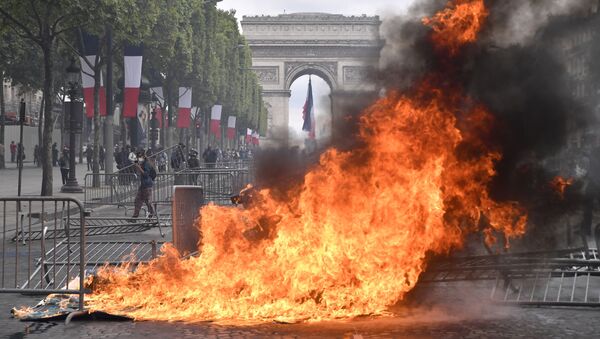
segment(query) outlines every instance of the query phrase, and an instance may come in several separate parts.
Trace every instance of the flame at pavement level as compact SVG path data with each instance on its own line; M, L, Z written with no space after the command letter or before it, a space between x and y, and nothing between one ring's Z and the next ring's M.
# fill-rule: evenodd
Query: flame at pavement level
M183 261L171 246L165 247L161 257L131 272L127 269L106 269L100 272L94 283L94 293L87 298L90 309L130 316L140 320L224 321L313 320L344 318L367 314L385 314L386 308L402 299L415 285L426 265L425 258L428 252L442 254L461 245L466 234L483 230L492 242L493 234L502 233L508 238L524 234L526 215L515 203L497 203L488 196L488 186L494 174L494 164L502 156L482 141L492 128L493 118L484 108L464 97L459 89L438 88L439 78L433 75L421 82L410 94L392 93L369 107L361 119L360 135L365 146L349 153L332 149L323 154L318 165L306 175L302 185L287 192L283 198L266 189L253 192L252 203L244 208L227 208L210 205L202 209L199 224L202 233L201 256ZM469 6L478 11L477 28L485 14L482 0L451 3L442 17L454 20L453 9L467 10ZM437 19L435 34L462 34L458 29L446 30L442 21ZM473 40L460 37L460 45ZM463 23L455 27L471 28Z

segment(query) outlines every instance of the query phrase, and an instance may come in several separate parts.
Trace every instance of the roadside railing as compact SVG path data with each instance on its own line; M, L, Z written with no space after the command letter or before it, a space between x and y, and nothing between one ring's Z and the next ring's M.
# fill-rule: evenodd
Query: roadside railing
M206 169L189 169L175 173L157 173L152 192L152 203L165 204L171 203L173 186L180 185L203 186L206 202L211 202L221 205L229 205L231 196L235 195L253 181L252 171L248 169ZM114 206L128 208L134 206L135 200L140 184L138 176L132 173L115 173L111 174L98 174L104 177L101 185L93 188L92 182L94 174L87 174L85 178L84 205L88 208L94 208L102 206Z
M9 197L0 199L0 219L2 243L0 250L0 293L16 293L39 294L58 293L79 295L79 306L82 311L84 304L84 280L86 263L85 232L85 214L83 205L79 200L71 198L41 197ZM71 223L77 218L78 232L71 232ZM62 238L56 237L62 231Z
M147 157L154 161L158 172L159 163L162 158L166 159L165 167L169 169L171 156L176 150L180 150L182 148L178 145L176 145L160 151L152 154ZM117 173L134 173L134 163L123 167L118 170ZM166 155L166 157L163 156Z

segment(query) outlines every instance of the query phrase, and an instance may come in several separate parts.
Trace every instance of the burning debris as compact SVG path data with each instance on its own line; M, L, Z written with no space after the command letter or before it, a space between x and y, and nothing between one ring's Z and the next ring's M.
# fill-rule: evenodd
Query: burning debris
M564 199L565 194L565 190L574 183L574 179L572 178L564 178L560 176L557 176L550 182L550 186L556 193L561 199Z
M210 205L203 207L198 225L202 231L201 256L183 260L171 246L164 247L162 256L132 272L120 269L107 269L100 272L93 292L88 299L90 308L141 320L220 321L286 321L336 319L368 314L381 315L415 286L426 265L425 257L430 253L443 254L462 245L466 234L479 231L484 218L486 234L501 234L507 239L524 234L527 216L516 203L494 201L487 190L495 174L495 165L502 157L499 150L486 140L496 126L494 119L484 106L467 96L458 83L451 83L446 72L434 72L422 78L410 91L392 91L369 107L360 119L360 147L351 151L329 150L322 155L319 164L305 174L303 183L274 194L271 189L251 190L251 202L242 194L236 201L243 203L244 208L226 208ZM488 13L482 0L453 0L438 14L422 21L431 28L431 39L438 56L451 64L462 49L475 41Z

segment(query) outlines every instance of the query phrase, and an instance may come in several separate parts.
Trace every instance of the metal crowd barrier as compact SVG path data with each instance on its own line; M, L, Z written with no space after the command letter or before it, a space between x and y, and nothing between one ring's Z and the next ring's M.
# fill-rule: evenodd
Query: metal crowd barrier
M420 278L420 284L435 283L448 283L460 281L493 281L492 289L490 297L493 302L510 305L533 306L571 306L600 307L600 258L596 249L579 248L539 252L490 255L455 258L439 262L431 262L429 268Z
M164 154L168 157L165 158L167 159L166 168L170 168L170 164L171 154L176 151L180 149L180 145L177 145L173 146L155 153L154 153L147 157L155 161L161 156ZM129 173L133 172L133 168L134 164L130 165L122 168L117 171L117 173ZM158 163L156 163L157 169L158 172Z
M202 186L205 194L205 201L221 205L229 205L231 196L235 195L253 181L253 172L247 169L190 169L175 173L157 173L152 192L152 203L167 204L171 202L173 186L180 185ZM134 206L135 199L140 185L138 176L130 173L115 173L113 174L86 174L85 181L84 202L86 207L91 208L110 205L128 208ZM98 187L92 187L91 183L94 175L106 176L105 180L100 180L103 184Z
M85 206L91 208L109 205L124 207L130 207L134 205L135 199L140 186L139 178L136 174L130 173L114 173L112 174L86 174L85 178L84 199ZM158 173L154 183L152 201L158 203L169 203L171 198L173 185L175 185L176 173ZM94 187L90 184L94 181L94 176L103 176L102 184L98 187Z
M0 276L0 293L19 293L38 294L59 293L79 295L79 307L83 310L84 300L84 281L86 261L85 246L71 246L75 243L85 244L85 232L71 232L71 221L77 219L82 228L85 228L85 214L83 205L79 200L71 198L41 197L7 197L0 199L0 218L2 237ZM64 255L58 257L56 249L67 243ZM59 230L64 231L62 243L56 236ZM36 231L40 231L42 235L38 238L34 237ZM44 236L51 232L53 236Z

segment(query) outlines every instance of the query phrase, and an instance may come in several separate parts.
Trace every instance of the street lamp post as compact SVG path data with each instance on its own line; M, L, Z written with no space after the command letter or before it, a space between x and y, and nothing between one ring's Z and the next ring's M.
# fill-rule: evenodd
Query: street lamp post
M149 148L154 152L156 147L159 134L158 123L157 116L156 118L157 113L156 109L160 104L156 93L152 93L152 102L153 104L151 114L149 134L150 144Z
M73 57L70 64L66 69L68 81L68 89L67 93L69 97L70 101L65 104L65 126L68 126L69 134L69 174L66 184L61 188L61 192L66 193L82 193L83 189L79 185L77 181L76 174L75 147L76 149L76 135L81 132L83 116L83 103L79 100L78 93L78 87L79 85L77 80L80 75L80 70L75 63L75 59Z

